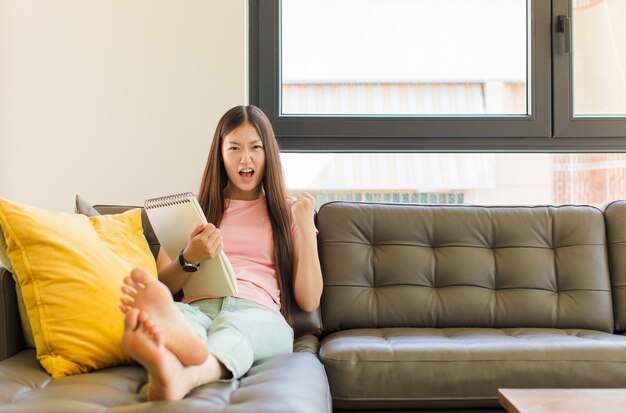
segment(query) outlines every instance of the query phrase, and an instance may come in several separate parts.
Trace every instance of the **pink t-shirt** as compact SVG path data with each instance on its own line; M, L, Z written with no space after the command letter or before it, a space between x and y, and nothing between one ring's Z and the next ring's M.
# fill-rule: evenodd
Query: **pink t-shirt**
M237 297L255 302L280 312L280 294L279 283L274 262L274 249L271 225L268 215L265 196L255 200L250 201L236 200L229 200L219 228L223 241L224 250L229 259L237 278L238 288ZM184 302L190 302L207 297L185 297ZM292 237L296 237L298 232L296 224L292 223Z

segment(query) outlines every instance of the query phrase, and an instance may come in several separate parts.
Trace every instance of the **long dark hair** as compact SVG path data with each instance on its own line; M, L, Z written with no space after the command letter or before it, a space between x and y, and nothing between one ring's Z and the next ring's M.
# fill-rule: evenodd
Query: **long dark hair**
M280 150L270 122L262 110L255 106L236 106L225 113L218 123L200 185L198 197L201 206L209 222L219 227L226 207L227 197L225 191L228 181L222 154L222 146L224 137L241 125L247 123L253 126L261 138L266 158L265 172L262 183L273 235L274 261L278 276L281 293L281 311L287 320L290 320L290 299L292 292L292 270L293 266L292 257L291 212L288 204L283 172L280 160Z

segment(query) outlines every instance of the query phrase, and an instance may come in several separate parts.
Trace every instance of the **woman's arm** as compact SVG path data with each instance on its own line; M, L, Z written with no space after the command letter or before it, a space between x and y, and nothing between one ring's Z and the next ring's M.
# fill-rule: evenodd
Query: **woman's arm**
M207 259L217 256L223 249L222 239L219 230L212 224L205 225L201 224L192 230L190 234L188 243L183 251L183 255L186 261L192 263L199 263ZM183 285L191 273L183 272L177 257L171 260L161 247L159 251L156 261L159 280L165 284L174 295L181 290Z
M293 261L294 277L293 290L295 299L300 308L305 311L313 311L319 307L323 287L323 283L319 258L317 245L316 230L314 224L314 214L313 212L315 201L311 195L307 193L302 193L292 205L291 209L294 220L299 229L299 236L295 237L293 241L294 253Z

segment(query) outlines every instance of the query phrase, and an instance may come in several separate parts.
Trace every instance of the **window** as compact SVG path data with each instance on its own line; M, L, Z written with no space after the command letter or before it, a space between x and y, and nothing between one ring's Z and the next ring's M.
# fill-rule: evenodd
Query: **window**
M626 91L626 30L620 22L626 17L624 2L619 0L382 0L251 0L251 100L268 113L284 149L290 151L562 151L623 150L626 146L626 123L624 103Z
M617 0L574 0L570 2L562 0L554 2L555 28L553 50L554 81L553 86L555 91L554 114L554 136L595 137L626 137L626 56L626 30L622 22L626 15L626 2ZM615 144L622 150L624 145Z
M305 190L313 194L320 204L336 199L448 204L527 204L584 203L598 205L626 197L626 25L626 0L271 0L250 2L251 102L260 106L270 117L280 141L289 190L295 193Z
M294 195L306 190L316 198L318 207L327 202L338 200L430 204L480 204L495 205L562 204L586 204L600 206L617 199L626 199L626 153L374 153L282 153L289 192Z
M530 80L528 75L527 42L528 21L525 0L475 1L338 0L282 0L280 22L281 46L279 108L281 115L401 115L405 116L440 115L529 115L528 94Z

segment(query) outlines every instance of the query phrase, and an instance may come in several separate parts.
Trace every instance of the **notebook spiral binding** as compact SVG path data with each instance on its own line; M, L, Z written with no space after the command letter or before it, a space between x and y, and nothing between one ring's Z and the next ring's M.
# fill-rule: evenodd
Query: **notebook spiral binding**
M176 194L167 196L149 199L145 201L144 206L147 209L152 209L181 204L188 203L192 201L190 200L196 196L191 192L186 192L184 193Z

